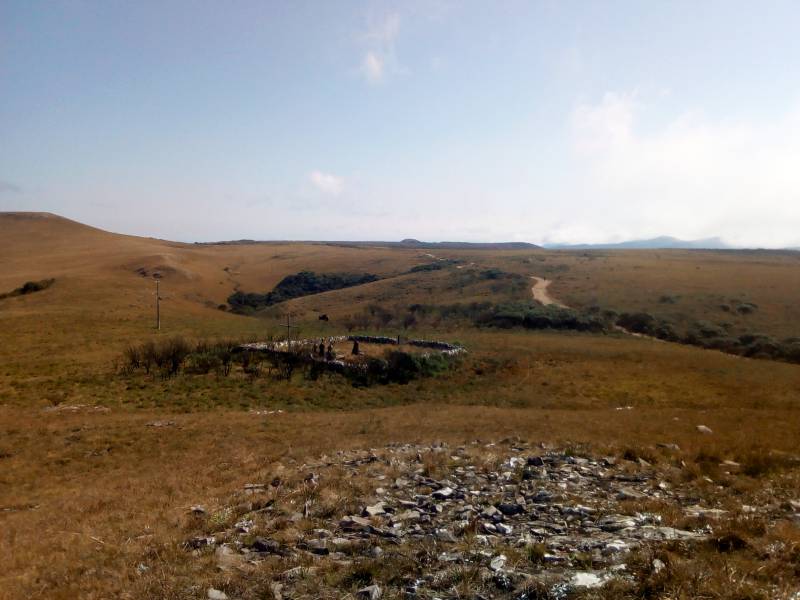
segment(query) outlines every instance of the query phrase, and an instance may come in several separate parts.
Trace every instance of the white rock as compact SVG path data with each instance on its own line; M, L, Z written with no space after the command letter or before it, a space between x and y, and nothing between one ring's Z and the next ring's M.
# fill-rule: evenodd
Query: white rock
M627 551L629 547L627 543L622 540L614 540L608 543L607 543L603 550L603 554L607 555L620 553Z
M490 562L490 569L493 571L498 571L502 570L508 558L502 554L494 557Z
M379 502L374 505L368 506L364 509L364 516L371 516L369 517L377 516L385 514L384 506L384 502Z
M209 588L207 591L207 596L208 600L228 600L229 598L227 594L220 590L213 588Z
M713 432L710 428L704 425L697 425L696 428L697 431L702 434L712 434Z
M606 583L606 578L601 574L590 572L575 572L570 580L570 584L575 587L594 588L602 587Z
M363 588L357 591L356 598L367 600L377 600L382 597L382 592L381 588L377 585L374 584Z
M442 499L446 499L450 497L455 493L451 488L446 486L435 491L431 494L433 498Z
M494 525L496 530L497 531L502 534L506 535L510 535L513 531L513 527L504 523L498 523Z

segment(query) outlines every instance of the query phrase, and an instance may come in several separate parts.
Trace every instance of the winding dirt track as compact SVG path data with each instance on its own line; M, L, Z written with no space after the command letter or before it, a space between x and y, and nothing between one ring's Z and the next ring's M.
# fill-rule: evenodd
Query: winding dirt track
M552 305L564 308L570 308L570 307L558 301L549 294L548 288L552 281L547 279L536 276L529 276L534 280L534 284L531 290L534 300L539 302L545 306ZM639 338L651 340L661 343L665 343L665 340L639 333L631 331L621 326L614 324L613 328L619 332Z
M531 289L534 300L540 302L543 306L553 305L564 308L568 308L567 306L553 298L548 292L548 288L552 281L547 279L536 276L529 276L534 280L534 284Z
M564 308L570 308L570 307L558 301L549 294L548 288L552 281L547 279L536 276L529 276L534 280L534 284L531 290L534 300L539 302L545 306L552 305ZM653 340L659 342L665 341L658 338L631 331L618 325L614 325L613 328L618 331L636 337Z

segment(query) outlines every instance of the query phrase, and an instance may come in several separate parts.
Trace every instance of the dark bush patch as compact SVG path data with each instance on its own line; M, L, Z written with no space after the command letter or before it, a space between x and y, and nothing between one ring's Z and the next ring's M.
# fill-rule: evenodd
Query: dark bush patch
M442 262L429 263L413 266L409 271L409 273L425 272L442 270L444 268L442 263Z
M610 324L600 316L579 312L572 309L553 306L545 306L532 304L506 304L492 307L483 314L476 317L476 323L480 325L504 328L521 327L528 329L557 329L600 332L610 330Z
M655 336L658 325L658 321L654 316L647 313L622 313L617 320L617 325L629 331L645 335Z
M327 274L318 274L308 271L304 271L293 275L289 275L279 282L272 291L264 294L238 291L227 298L233 312L244 313L256 310L295 298L360 285L379 280L378 276L371 274L337 273Z
M47 289L55 283L55 279L53 278L41 280L24 282L23 286L6 293L0 294L0 300L11 297L26 295Z
M740 314L745 315L751 314L757 309L757 305L750 303L745 302L740 304L736 307L736 311Z

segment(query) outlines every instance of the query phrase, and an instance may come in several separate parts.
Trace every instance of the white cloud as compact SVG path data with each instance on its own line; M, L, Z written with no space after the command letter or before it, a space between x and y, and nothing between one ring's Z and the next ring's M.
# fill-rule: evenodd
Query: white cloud
M378 83L382 81L384 76L384 59L377 55L375 52L369 51L364 57L361 68L363 74L370 83Z
M309 178L312 184L320 191L326 194L337 196L342 192L344 187L344 178L316 170L310 173Z
M367 81L372 84L380 83L386 80L390 67L396 63L395 56L395 42L399 33L401 20L397 12L372 19L366 31L361 37L366 48L360 67L360 71Z
M645 126L655 107L644 104L636 93L624 94L607 93L599 103L579 105L572 113L571 122L573 148L578 159L580 194L591 203L569 227L581 230L594 230L599 237L669 234L685 237L720 235L730 242L748 245L773 245L796 244L800 238L800 127L800 112L788 112L768 122L712 121L700 113L688 112L658 126Z

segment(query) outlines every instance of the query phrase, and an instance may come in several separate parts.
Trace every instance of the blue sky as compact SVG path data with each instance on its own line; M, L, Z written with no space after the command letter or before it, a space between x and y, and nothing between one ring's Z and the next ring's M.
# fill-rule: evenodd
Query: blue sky
M666 234L692 238L720 235L731 243L764 246L800 245L800 4L793 2L452 2L181 2L0 1L0 210L46 210L113 231L188 241L231 239L401 239L557 242L601 242Z

